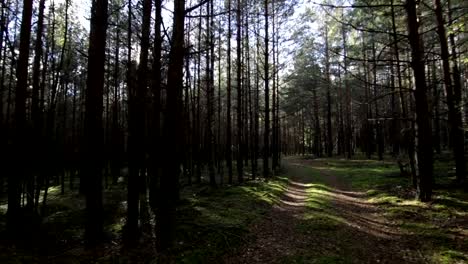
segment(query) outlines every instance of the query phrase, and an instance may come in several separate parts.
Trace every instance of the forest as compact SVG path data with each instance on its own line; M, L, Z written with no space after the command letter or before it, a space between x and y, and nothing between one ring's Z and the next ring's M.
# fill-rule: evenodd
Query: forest
M461 0L67 0L0 0L0 164L0 263L468 263L468 181L467 177L468 109L468 4Z

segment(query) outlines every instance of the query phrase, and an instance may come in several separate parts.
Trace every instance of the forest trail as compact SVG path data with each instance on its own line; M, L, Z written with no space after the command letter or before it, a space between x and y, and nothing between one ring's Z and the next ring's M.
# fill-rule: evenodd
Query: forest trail
M345 180L327 170L327 163L321 160L309 160L290 158L285 161L289 180L288 186L280 200L264 218L251 226L251 240L234 253L225 259L225 263L424 263L428 262L417 248L418 243L405 234L390 221L385 218L381 209L367 200L365 193L354 191Z

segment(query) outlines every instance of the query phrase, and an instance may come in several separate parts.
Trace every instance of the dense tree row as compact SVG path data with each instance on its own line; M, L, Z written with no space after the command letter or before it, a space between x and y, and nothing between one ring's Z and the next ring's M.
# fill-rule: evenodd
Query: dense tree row
M85 195L87 212L86 237L91 246L103 237L103 190L118 183L120 176L127 184L127 218L124 236L129 242L139 238L140 220L145 213L143 204L148 202L156 215L158 244L162 249L170 246L174 230L175 208L179 198L179 188L187 184L208 182L211 186L238 183L259 177L259 159L263 159L263 176L269 179L279 167L279 69L278 64L281 23L291 12L292 1L202 1L196 2L174 1L174 5L148 0L137 1L105 0L92 1L89 32L79 21L75 2L68 0L59 4L42 0L37 3L26 1L2 1L0 54L1 68L1 141L2 160L6 161L8 172L1 176L0 191L8 190L8 229L13 237L30 224L47 215L47 196L50 185L60 185L62 194L76 188Z

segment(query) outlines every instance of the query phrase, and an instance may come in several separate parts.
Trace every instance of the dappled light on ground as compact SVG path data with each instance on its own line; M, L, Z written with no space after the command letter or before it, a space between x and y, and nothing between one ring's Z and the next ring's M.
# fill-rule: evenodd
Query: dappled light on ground
M452 197L445 199L437 198L435 202L428 204L419 202L409 197L412 193L407 187L408 180L397 175L398 169L393 163L368 160L345 160L329 159L306 160L299 158L290 158L285 163L289 178L287 187L265 219L253 225L254 241L244 246L234 258L228 258L227 263L457 263L464 263L467 259L468 245L462 241L468 241L466 232L468 223L460 223L466 213L459 209L466 207L466 202ZM445 216L445 223L437 225L438 218ZM455 220L457 229L446 225ZM452 203L459 207L448 207L445 203ZM408 207L412 210L409 214Z
M357 263L468 263L468 195L457 189L435 189L433 202L423 203L414 199L414 193L407 178L398 176L398 167L388 162L354 160L324 159L307 160L298 157L285 159L283 174L268 180L248 181L244 184L214 188L204 185L187 186L182 193L178 213L175 247L170 251L169 262L184 263ZM83 236L84 198L76 190L61 196L60 187L52 186L49 190L48 202L45 208L47 212L41 231L44 246L38 249L48 254L47 258L36 258L37 261L61 262L66 263L76 258L87 263L97 256L86 250L80 241ZM97 255L101 262L131 263L156 257L153 211L144 203L146 217L141 226L143 235L137 248L131 249L122 246L121 236L126 222L125 214L127 205L124 193L114 188L108 188L104 197L106 214L105 227L109 235L108 242L100 248ZM0 217L6 207L0 205ZM3 254L12 254L10 249L5 249ZM26 261L30 256L22 251L17 251L26 256Z

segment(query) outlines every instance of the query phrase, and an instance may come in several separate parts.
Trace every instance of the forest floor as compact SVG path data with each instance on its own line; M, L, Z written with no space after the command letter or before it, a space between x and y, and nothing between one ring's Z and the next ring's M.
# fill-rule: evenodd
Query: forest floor
M215 189L205 185L192 185L183 188L177 214L176 246L164 257L155 251L154 226L154 217L148 207L142 203L142 236L137 246L125 247L121 238L126 214L125 185L111 186L105 190L105 228L109 238L103 245L91 251L83 247L84 198L75 190L66 190L65 194L60 194L60 186L51 187L43 221L37 235L39 239L26 246L11 246L0 238L0 263L272 263L468 263L468 194L453 185L452 161L440 158L435 165L436 182L433 202L423 203L414 200L415 194L407 177L401 177L394 161L381 161L361 159L309 159L305 157L291 157L283 159L283 169L279 175L268 181L260 179L248 181L240 185L224 185ZM4 226L6 204L0 204L0 234Z
M468 263L468 208L467 195L454 190L436 190L434 202L426 204L414 201L414 194L408 186L410 180L400 177L394 163L369 160L353 160L321 159L309 160L301 158L290 158L285 161L289 182L279 201L265 217L251 226L250 243L245 244L225 259L225 263Z

